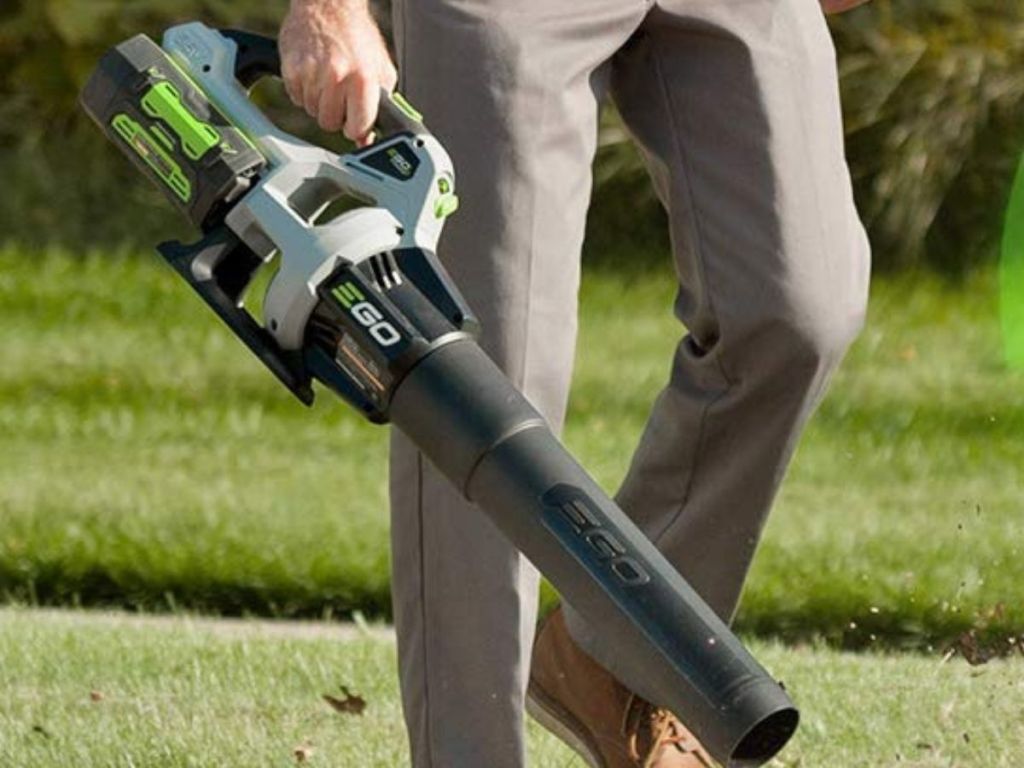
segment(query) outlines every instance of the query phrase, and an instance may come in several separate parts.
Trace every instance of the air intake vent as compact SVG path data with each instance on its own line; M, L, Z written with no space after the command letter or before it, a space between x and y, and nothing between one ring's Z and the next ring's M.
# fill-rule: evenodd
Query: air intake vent
M372 257L368 260L374 281L382 291L387 291L402 284L401 274L397 267L393 255L389 252L383 254L379 254Z

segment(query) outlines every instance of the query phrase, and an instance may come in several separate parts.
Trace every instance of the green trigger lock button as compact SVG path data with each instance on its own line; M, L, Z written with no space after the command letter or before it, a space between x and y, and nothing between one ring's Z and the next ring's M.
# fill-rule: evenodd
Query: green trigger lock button
M457 211L459 207L459 197L455 194L450 192L439 196L435 204L435 214L436 218L441 219L446 218Z

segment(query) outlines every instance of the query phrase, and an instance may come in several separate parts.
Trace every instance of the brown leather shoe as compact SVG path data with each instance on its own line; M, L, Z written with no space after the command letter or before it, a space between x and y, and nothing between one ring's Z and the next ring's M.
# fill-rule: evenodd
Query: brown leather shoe
M558 607L545 621L539 630L534 647L527 701L527 708L532 717L582 756L592 768L711 768L713 761L696 739L671 712L656 707L625 688L608 672L578 647L569 635L562 610Z

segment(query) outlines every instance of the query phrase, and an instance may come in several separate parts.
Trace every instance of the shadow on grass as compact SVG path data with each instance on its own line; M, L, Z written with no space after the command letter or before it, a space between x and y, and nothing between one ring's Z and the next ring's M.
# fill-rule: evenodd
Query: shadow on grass
M0 584L4 584L2 603L40 607L84 606L154 613L184 612L231 617L268 617L282 619L352 619L357 612L370 621L393 619L388 589L294 589L227 579L196 584L168 580L158 584L143 573L124 572L115 574L97 568L72 575L58 565L28 565L18 573L0 563ZM1021 628L997 606L984 612L951 612L936 604L912 614L890 611L850 615L845 602L810 595L792 609L769 605L743 607L733 627L742 635L797 644L812 643L845 650L890 650L944 653L954 649L973 663L1024 653ZM558 601L558 594L545 582L541 592L541 613L549 611Z

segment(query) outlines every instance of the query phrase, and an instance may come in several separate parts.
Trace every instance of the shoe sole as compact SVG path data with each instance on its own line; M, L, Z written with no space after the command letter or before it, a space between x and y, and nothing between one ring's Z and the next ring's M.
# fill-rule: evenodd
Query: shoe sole
M539 724L554 735L582 758L592 768L608 768L595 747L587 730L582 723L531 680L528 686L526 702L526 711Z

